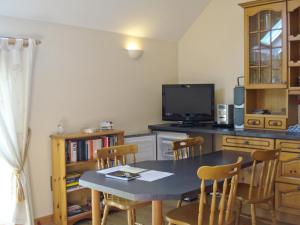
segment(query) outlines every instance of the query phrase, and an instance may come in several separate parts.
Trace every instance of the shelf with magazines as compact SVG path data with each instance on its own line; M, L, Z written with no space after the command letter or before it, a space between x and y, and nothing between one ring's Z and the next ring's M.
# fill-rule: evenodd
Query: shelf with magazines
M89 189L81 187L79 184L79 180L81 175L84 171L96 169L96 150L109 146L120 145L124 143L124 131L116 130L103 130L88 134L80 132L79 133L63 134L59 135L57 134L51 135L52 151L52 165L51 188L53 195L54 219L54 224L67 225L72 225L78 221L88 218L91 218L90 204L91 200L91 192Z

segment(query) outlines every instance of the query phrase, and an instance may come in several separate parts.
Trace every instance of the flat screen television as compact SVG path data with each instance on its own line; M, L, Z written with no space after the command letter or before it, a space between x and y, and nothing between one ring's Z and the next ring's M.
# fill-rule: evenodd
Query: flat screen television
M212 122L214 121L214 84L177 84L173 85L162 85L162 119L165 121L179 121L185 123L191 124L195 123Z

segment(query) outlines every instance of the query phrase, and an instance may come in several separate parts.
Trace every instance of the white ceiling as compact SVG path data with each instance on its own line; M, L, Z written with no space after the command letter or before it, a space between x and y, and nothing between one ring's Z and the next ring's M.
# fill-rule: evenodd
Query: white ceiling
M0 15L50 22L102 30L136 36L176 41L181 37L200 14L210 0L0 0Z

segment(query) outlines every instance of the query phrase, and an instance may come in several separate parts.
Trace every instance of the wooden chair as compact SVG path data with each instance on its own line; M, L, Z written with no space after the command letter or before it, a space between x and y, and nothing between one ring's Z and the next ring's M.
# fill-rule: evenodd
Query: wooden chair
M204 142L204 141L203 137L198 136L200 137L188 138L186 139L173 141L172 146L173 153L175 161L176 160L177 160L190 157L194 157L198 146L200 155L204 154L203 153L203 149L202 146Z
M103 169L115 166L122 165L126 164L129 157L131 158L131 163L135 163L136 159L135 155L138 150L137 145L131 144L127 145L114 146L105 148L97 151L97 160L99 169ZM101 225L105 225L107 221L107 217L109 212L110 207L114 207L123 210L127 210L127 215L128 225L132 225L136 224L136 214L135 210L138 208L143 207L151 203L152 202L144 202L132 201L112 195L111 194L103 193L104 197L104 201L103 202L105 207L104 208L103 216Z
M239 157L236 163L211 167L212 166L204 166L199 168L197 174L201 181L199 203L194 203L177 208L167 213L166 217L169 225L216 225L214 224L225 225L234 224L235 218L233 210L236 196L239 172L241 167L242 157ZM208 192L206 192L206 185L212 183L213 191L209 188ZM219 201L217 201L218 190L222 190L222 194ZM207 193L211 193L212 197L208 200L207 197Z
M199 150L199 154L202 155L203 155L203 150L202 146L204 142L204 141L203 137L199 137L201 136L197 137L185 139L173 141L172 146L174 160L179 160L185 158L192 157L196 156L195 155L196 150ZM177 202L177 207L181 207L182 203L184 197Z
M237 197L239 200L239 204L237 216L236 224L239 224L239 219L240 213L244 204L250 204L251 210L251 215L252 225L256 225L256 205L258 204L265 203L269 205L271 212L272 224L276 224L276 216L274 206L274 183L277 170L280 150L273 150L265 151L257 150L253 152L252 151L251 156L253 160L252 171L251 175L250 184L240 183L238 184L238 188ZM262 165L259 168L258 164Z

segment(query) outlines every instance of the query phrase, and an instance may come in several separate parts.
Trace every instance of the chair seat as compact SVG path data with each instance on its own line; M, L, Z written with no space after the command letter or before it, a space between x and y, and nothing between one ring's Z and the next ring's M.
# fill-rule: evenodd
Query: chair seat
M152 202L146 201L133 201L126 199L114 195L110 195L105 199L104 200L104 204L107 205L118 208L122 210L128 210L137 208L145 206L151 203Z
M270 194L264 197L259 196L258 193L258 188L254 187L253 187L251 199L249 199L249 193L250 185L248 184L243 183L239 183L237 189L237 198L240 199L245 202L250 204L253 203L258 203L266 201L268 199L274 198L273 197L273 193Z
M168 222L172 224L181 225L198 225L198 216L199 204L197 201L196 203L192 203L172 210L167 213L166 216ZM209 224L210 209L210 205L206 205L208 206L204 208L204 219L203 224ZM219 212L216 208L215 215L214 224L218 224L218 218ZM227 222L226 225L233 224L234 222L234 215L228 224Z

